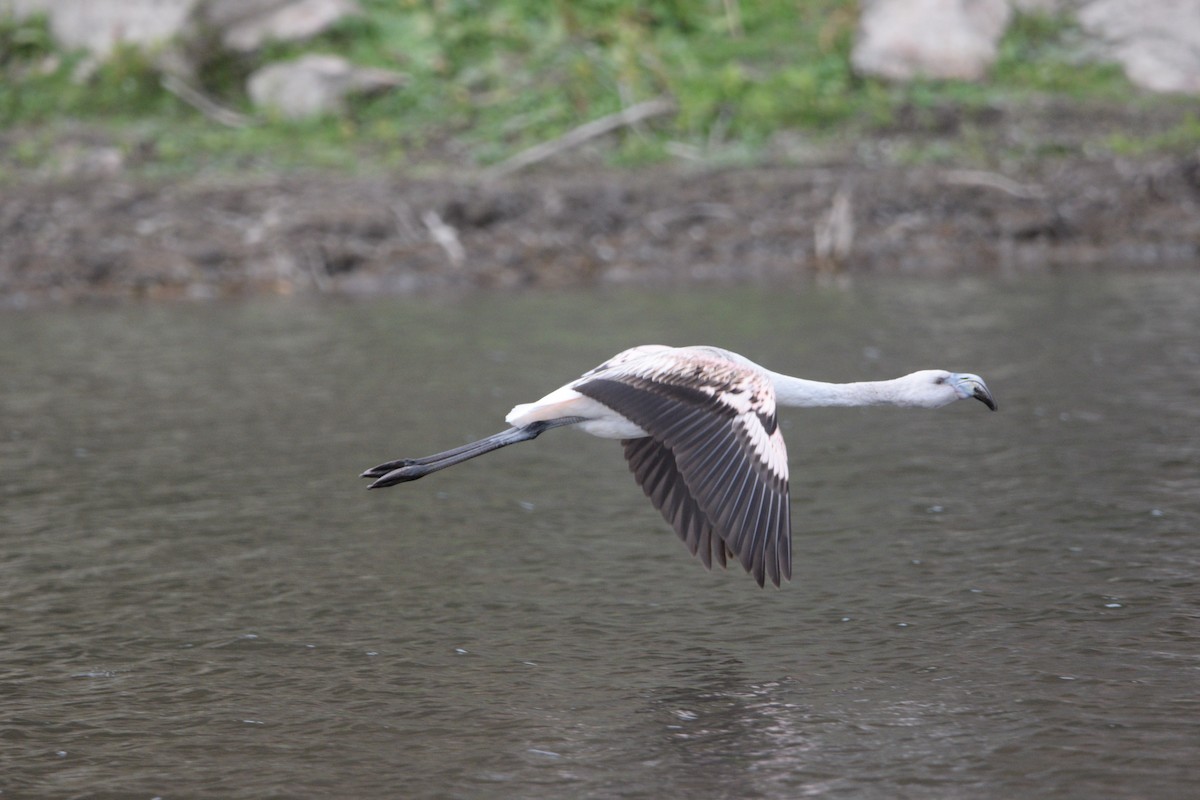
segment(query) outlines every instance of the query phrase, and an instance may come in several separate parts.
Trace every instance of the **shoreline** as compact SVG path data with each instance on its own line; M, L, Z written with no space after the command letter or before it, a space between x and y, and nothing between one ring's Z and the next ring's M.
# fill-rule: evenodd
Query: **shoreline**
M940 275L1086 270L1098 268L1185 269L1200 266L1200 158L1162 155L1143 159L1057 159L1010 175L960 168L841 165L723 168L662 166L641 170L556 170L548 166L498 180L302 173L255 177L202 174L191 180L154 181L120 174L62 180L31 180L6 186L0 202L0 307L74 304L94 300L209 298L269 293L400 294L456 289L558 288L613 284L768 281L819 273Z

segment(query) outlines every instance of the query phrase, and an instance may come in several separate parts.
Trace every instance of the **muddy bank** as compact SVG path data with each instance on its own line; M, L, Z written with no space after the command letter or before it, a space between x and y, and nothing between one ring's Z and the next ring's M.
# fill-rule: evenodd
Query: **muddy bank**
M98 298L206 297L255 292L415 292L456 287L557 287L604 283L769 280L825 269L861 273L972 273L1101 267L1194 268L1200 264L1200 158L1162 158L1151 161L1069 161L1017 176L956 169L837 167L689 171L678 169L560 175L546 170L495 182L303 175L264 179L148 183L113 177L7 186L0 195L0 300L8 306Z

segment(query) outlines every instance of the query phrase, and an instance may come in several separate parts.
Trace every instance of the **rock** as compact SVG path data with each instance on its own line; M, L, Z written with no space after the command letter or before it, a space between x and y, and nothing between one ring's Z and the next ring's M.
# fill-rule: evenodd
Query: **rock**
M9 14L19 17L41 14L48 15L50 29L57 42L66 49L85 49L99 57L106 57L118 45L130 45L149 50L156 48L173 38L181 29L198 0L0 0L0 17Z
M1173 92L1200 94L1200 0L1096 0L1083 6L1078 13L1079 22L1087 32L1107 42L1115 59L1121 63L1129 80L1142 88L1157 92Z
M857 39L851 57L854 68L861 74L901 81L918 77L975 80L982 79L996 58L998 42L1012 16L1008 0L872 0L864 8Z
M1037 13L1054 15L1067 13L1074 7L1079 5L1082 0L1012 0L1012 6L1017 13Z
M214 34L223 49L244 53L256 51L269 41L301 41L315 37L346 17L361 14L361 8L355 0L204 0L195 8L194 21L198 27Z
M0 0L0 16L11 15L21 18L36 14L47 14L52 33L59 44L68 49L82 48L103 59L119 44L129 44L153 52L178 36L205 42L215 41L223 48L239 52L255 51L268 40L295 41L315 37L346 16L362 13L356 0Z
M342 111L346 95L357 92L372 92L390 89L403 84L405 77L398 73L380 69L357 67L339 56L311 54L294 61L271 64L250 75L247 86L248 93L255 106L272 109L285 117L294 119Z

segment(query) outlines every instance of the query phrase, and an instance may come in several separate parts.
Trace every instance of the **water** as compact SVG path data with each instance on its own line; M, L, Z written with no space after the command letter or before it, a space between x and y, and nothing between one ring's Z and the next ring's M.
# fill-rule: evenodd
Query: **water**
M833 798L1194 797L1200 770L1200 343L1196 275L1097 275L1012 282L881 281L848 288L601 292L340 303L296 301L12 313L0 317L0 791L4 797L556 797ZM783 412L793 474L796 579L782 590L760 590L740 569L706 574L633 485L617 445L563 430L409 485L367 493L356 472L383 459L431 452L496 431L512 404L533 399L631 343L720 343L780 370L827 379L886 377L929 365L982 373L1002 410L964 402L941 410L854 409Z

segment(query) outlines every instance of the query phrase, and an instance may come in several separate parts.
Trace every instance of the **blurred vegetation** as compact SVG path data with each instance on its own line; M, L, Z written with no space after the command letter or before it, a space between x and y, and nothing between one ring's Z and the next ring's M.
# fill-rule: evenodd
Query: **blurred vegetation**
M103 64L90 70L84 54L56 53L43 20L0 22L0 128L16 146L8 157L23 165L53 158L53 145L81 125L132 152L151 170L193 169L202 166L244 170L313 166L368 169L380 165L484 165L642 100L669 94L679 106L676 116L649 121L612 138L611 162L634 165L677 155L727 161L760 161L781 135L799 136L816 149L899 130L914 134L896 157L913 160L987 160L997 156L978 123L992 113L1054 102L1080 107L1182 102L1140 95L1130 87L1117 66L1088 60L1077 27L1065 16L1019 15L1001 44L999 58L987 82L923 81L897 86L855 76L848 61L859 10L854 0L648 0L557 0L531 4L517 0L361 0L366 13L303 45L273 45L250 61L226 55L203 67L200 87L221 104L252 114L242 86L256 65L309 52L336 52L356 63L402 71L410 81L398 91L355 101L346 115L300 122L261 117L254 126L236 130L211 122L163 88L151 58L130 49ZM1152 138L1097 131L1094 146L1127 153L1194 147L1200 144L1200 124L1194 116ZM920 135L940 133L954 119L952 138Z

